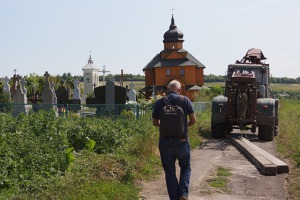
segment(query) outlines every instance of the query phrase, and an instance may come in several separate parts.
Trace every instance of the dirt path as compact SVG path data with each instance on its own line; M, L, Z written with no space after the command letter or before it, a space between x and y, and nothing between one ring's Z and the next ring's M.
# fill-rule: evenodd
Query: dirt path
M278 174L275 176L266 176L261 174L254 165L249 162L235 147L231 145L229 139L225 139L217 140L214 139L204 142L201 148L192 150L192 170L189 200L241 200L245 199L250 200L280 200L289 199L288 196L286 184L287 174ZM143 183L143 190L141 193L141 199L154 200L168 200L163 171L162 174L158 180ZM229 169L232 174L229 178L229 182L225 190L226 191L210 187L207 181L211 178L215 177L215 173L218 167L223 167ZM260 142L255 139L251 139L255 144L273 155L276 155L274 142Z

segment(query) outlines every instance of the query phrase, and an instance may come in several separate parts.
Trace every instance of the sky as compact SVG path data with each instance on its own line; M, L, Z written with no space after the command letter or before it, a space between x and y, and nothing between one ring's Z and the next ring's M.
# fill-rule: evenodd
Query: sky
M260 48L267 58L266 63L270 64L270 72L273 77L284 77L295 78L300 77L300 0L294 0L0 0L0 77L12 77L15 69L20 76L25 76L31 73L42 75L47 71L52 75L61 75L66 72L75 75L83 75L82 68L87 64L90 54L95 65L102 71L104 64L109 74L120 74L122 69L125 74L143 75L143 69L154 56L163 50L163 35L169 28L173 14L178 29L183 32L184 38L183 48L205 65L204 74L225 75L228 65L242 59L249 48Z

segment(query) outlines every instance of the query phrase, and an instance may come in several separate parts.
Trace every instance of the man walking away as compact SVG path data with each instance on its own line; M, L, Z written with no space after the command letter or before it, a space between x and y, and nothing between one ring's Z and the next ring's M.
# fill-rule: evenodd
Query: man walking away
M196 123L196 119L190 98L180 95L181 88L181 84L176 80L174 80L169 83L168 88L168 92L167 96L157 100L155 103L154 109L152 114L153 122L154 126L160 127L159 149L162 163L165 172L165 176L167 188L170 200L188 200L190 177L191 173L190 152L190 146L188 136L188 131L187 127ZM182 108L184 115L182 122L183 129L183 133L179 137L178 133L171 135L174 133L165 133L162 128L167 125L160 123L166 123L162 120L162 110L165 111L166 109L166 103L168 103L175 108L179 110L178 106ZM175 163L177 158L178 159L180 168L180 173L179 182L176 176L176 168ZM169 124L169 126L173 126L176 124Z

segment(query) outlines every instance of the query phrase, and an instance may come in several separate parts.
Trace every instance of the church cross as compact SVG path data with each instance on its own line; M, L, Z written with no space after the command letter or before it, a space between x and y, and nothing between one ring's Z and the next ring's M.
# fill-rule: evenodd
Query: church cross
M104 73L103 74L103 85L105 85L105 74L106 72L110 72L111 71L107 71L105 68L105 65L103 65L103 70L98 72Z

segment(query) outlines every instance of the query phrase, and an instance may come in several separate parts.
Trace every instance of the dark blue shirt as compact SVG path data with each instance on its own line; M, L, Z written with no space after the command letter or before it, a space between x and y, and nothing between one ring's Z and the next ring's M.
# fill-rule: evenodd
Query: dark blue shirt
M185 129L185 135L186 137L188 132L187 129L187 115L194 113L194 108L193 110L192 104L189 98L184 96L184 98L182 104L180 105L186 115L185 116L185 125L184 123ZM165 105L165 104L162 98L159 98L155 103L152 115L152 118L156 119L160 119L160 114L161 110ZM170 104L174 105L177 103L179 96L180 95L173 91L171 92L169 92L167 96L169 100Z

